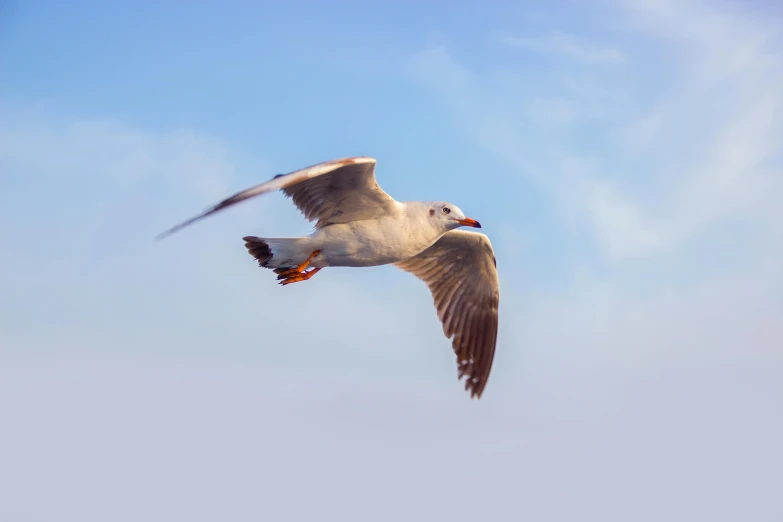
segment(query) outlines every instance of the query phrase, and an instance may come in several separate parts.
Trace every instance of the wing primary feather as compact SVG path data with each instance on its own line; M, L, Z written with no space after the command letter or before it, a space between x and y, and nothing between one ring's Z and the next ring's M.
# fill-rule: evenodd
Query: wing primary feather
M202 219L230 206L258 195L279 190L292 199L295 204L310 222L318 220L315 227L319 228L334 223L343 223L358 219L367 219L395 213L397 202L379 187L374 175L375 159L364 156L327 161L285 174L277 174L270 180L237 193L198 215L171 228L155 237L158 241ZM341 212L335 213L339 205Z
M447 335L451 336L456 330L453 318L459 316L458 312L461 310L462 305L461 301L463 296L468 290L467 285L455 284L455 289L449 298L447 305L447 309L451 314L452 319L446 323L444 318L444 332L448 326L448 331Z

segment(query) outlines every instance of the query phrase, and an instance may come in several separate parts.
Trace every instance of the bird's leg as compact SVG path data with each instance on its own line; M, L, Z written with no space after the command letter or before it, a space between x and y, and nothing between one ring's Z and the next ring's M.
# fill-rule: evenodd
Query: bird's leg
M314 268L309 271L305 272L296 272L291 274L283 279L279 284L284 285L288 284L307 280L314 276L322 268Z
M295 274L299 274L303 273L305 269L309 266L310 262L322 251L316 250L310 254L310 255L303 263L296 267L279 273L278 280L284 279L290 276Z

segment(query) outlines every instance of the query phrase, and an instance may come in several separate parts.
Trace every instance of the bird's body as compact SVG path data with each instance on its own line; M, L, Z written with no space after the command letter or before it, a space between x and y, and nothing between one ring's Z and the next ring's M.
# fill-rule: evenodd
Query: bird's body
M203 213L161 234L167 235L195 221L246 199L279 189L292 199L309 220L317 220L314 232L307 236L292 238L245 237L245 246L261 267L275 270L282 285L308 280L325 267L365 267L392 264L415 275L429 286L446 336L450 338L456 354L460 378L466 377L465 385L472 395L480 397L488 379L493 360L497 335L499 292L495 255L486 235L455 230L460 226L481 227L477 221L466 217L458 207L444 202L416 201L398 202L383 191L374 179L375 159L367 157L355 157L325 162L282 175L230 197Z
M281 268L297 266L316 250L320 253L312 259L309 266L317 268L332 267L364 267L384 265L403 261L420 253L437 241L447 230L432 225L427 218L428 206L422 202L400 202L392 214L376 218L345 223L338 223L314 230L312 234L298 238L264 238L269 245L273 255L264 266L271 268Z

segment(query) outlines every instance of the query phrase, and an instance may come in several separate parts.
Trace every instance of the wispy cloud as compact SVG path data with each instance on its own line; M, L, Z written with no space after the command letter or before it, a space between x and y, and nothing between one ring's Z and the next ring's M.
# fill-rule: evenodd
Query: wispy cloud
M527 36L504 36L500 39L508 45L516 48L541 54L559 56L589 64L620 64L626 61L626 57L619 49L600 45L567 33L556 31L545 35L533 37Z
M675 42L678 50L673 62L628 35L624 43L631 51L603 49L582 52L570 37L508 40L523 47L550 52L561 52L586 59L615 61L629 53L644 53L620 75L605 77L599 71L582 77L575 73L539 78L532 72L525 77L534 86L514 97L496 86L501 76L486 77L482 71L468 71L446 48L428 49L416 58L414 74L443 92L469 130L485 147L516 166L528 178L546 186L554 201L562 202L564 215L583 214L577 225L588 225L607 261L646 259L652 255L670 253L719 222L744 222L761 209L774 210L783 188L778 174L783 146L783 124L778 116L783 109L783 61L773 59L783 55L780 30L751 13L692 3L668 9L635 3L628 25L639 31L639 38L658 39L661 50ZM623 86L620 96L603 98L601 112L596 114L594 101L569 86L580 81L591 92L617 93L618 86ZM434 79L455 70L468 80L455 87ZM657 92L650 92L646 82L656 78ZM510 62L508 68L527 66L520 62ZM580 172L579 163L590 165Z

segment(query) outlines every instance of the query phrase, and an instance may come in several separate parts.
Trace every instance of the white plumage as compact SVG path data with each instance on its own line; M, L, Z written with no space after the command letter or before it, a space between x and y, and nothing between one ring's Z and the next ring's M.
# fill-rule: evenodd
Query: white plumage
M244 238L248 250L258 261L260 266L274 270L283 285L306 280L325 267L361 267L393 264L423 280L429 286L445 335L450 338L457 358L459 378L465 377L465 387L473 397L480 397L488 380L494 356L498 324L499 284L494 253L489 239L484 234L455 230L462 226L481 228L478 222L465 216L457 206L444 202L409 201L399 203L380 188L375 179L375 159L368 157L352 157L321 163L283 175L235 194L199 215L159 235L163 238L198 220L249 198L279 190L292 199L308 220L316 221L314 233L300 238L265 238L250 236Z

